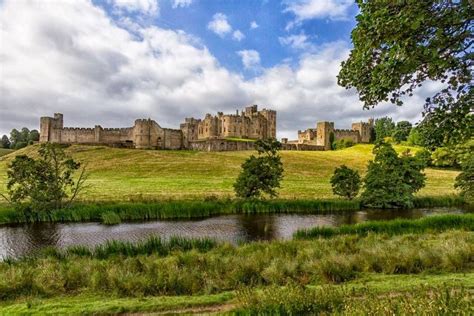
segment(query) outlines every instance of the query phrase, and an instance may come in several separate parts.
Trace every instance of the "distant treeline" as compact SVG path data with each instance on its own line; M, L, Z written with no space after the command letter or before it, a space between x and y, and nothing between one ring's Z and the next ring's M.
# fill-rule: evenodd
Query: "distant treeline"
M0 148L13 149L20 149L25 147L39 140L40 135L37 130L31 130L31 132L28 128L24 127L20 130L14 129L10 132L10 137L3 135L0 142Z

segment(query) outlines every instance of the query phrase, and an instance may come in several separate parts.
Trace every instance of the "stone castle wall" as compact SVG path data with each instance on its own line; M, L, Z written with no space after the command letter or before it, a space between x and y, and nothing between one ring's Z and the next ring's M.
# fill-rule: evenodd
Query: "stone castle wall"
M40 122L40 142L48 142L68 144L101 144L118 147L127 147L141 149L184 149L213 150L219 151L226 150L246 150L254 145L250 142L251 146L246 142L227 142L225 138L244 138L255 139L276 138L276 112L272 110L266 110L258 111L257 105L248 107L239 115L238 110L235 115L225 115L219 112L217 116L207 114L204 119L186 118L184 123L180 124L180 129L162 128L156 121L149 119L139 119L134 122L134 126L125 128L103 128L98 125L93 128L76 128L64 127L62 114L57 113L52 117L41 117ZM198 141L210 141L203 143Z

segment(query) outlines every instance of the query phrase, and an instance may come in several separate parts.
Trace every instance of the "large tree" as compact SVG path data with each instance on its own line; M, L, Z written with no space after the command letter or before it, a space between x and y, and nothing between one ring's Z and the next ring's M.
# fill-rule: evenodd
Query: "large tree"
M343 63L338 78L339 84L347 88L356 88L365 108L371 108L384 101L389 101L398 105L403 105L402 97L406 95L410 96L427 80L439 81L445 83L445 88L426 100L425 113L431 114L422 122L433 126L438 130L442 131L444 144L461 142L473 136L474 125L473 104L473 50L474 6L470 0L406 0L402 1L382 0L375 1L357 0L360 10L357 20L357 24L351 36L354 47L348 59Z

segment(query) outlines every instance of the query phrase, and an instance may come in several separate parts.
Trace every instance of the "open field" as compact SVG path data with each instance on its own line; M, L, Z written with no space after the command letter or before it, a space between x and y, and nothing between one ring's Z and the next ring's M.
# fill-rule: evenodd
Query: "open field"
M90 187L86 194L82 195L81 200L106 201L147 200L154 199L185 199L202 198L210 196L230 197L234 195L232 186L238 174L241 163L253 152L213 152L134 150L92 146L75 146L68 147L68 152L76 159L86 165L90 174L89 181ZM358 145L351 148L337 151L313 152L281 151L285 170L285 176L279 196L284 199L324 199L333 198L329 180L335 168L343 163L364 173L367 163L372 157L372 145ZM453 186L457 171L430 168L425 171L428 177L426 187L419 192L419 196L443 196L455 193ZM37 150L37 146L31 146L0 158L0 193L5 191L6 169L8 162L18 154L33 154ZM396 146L396 150L400 152L410 147Z

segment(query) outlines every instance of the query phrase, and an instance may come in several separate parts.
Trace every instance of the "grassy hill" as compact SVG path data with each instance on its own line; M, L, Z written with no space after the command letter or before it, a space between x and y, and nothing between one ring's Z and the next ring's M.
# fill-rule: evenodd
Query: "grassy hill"
M212 195L221 196L233 196L232 185L239 171L242 162L252 152L221 152L167 151L117 149L99 146L82 146L76 145L66 149L74 158L86 165L90 175L89 180L90 187L82 199L87 200L116 200L169 198L174 199L201 198ZM372 158L372 145L358 145L351 148L337 151L313 152L284 151L281 153L285 169L285 176L280 193L281 198L333 198L329 180L335 168L343 163L364 173L367 162ZM424 196L436 196L454 193L453 185L457 172L450 170L427 169L427 186L418 194ZM0 192L4 192L7 164L18 154L34 154L37 149L37 144L0 158ZM396 146L397 151L406 150L406 146Z
M9 149L0 148L0 157L4 156L13 152L15 150Z

